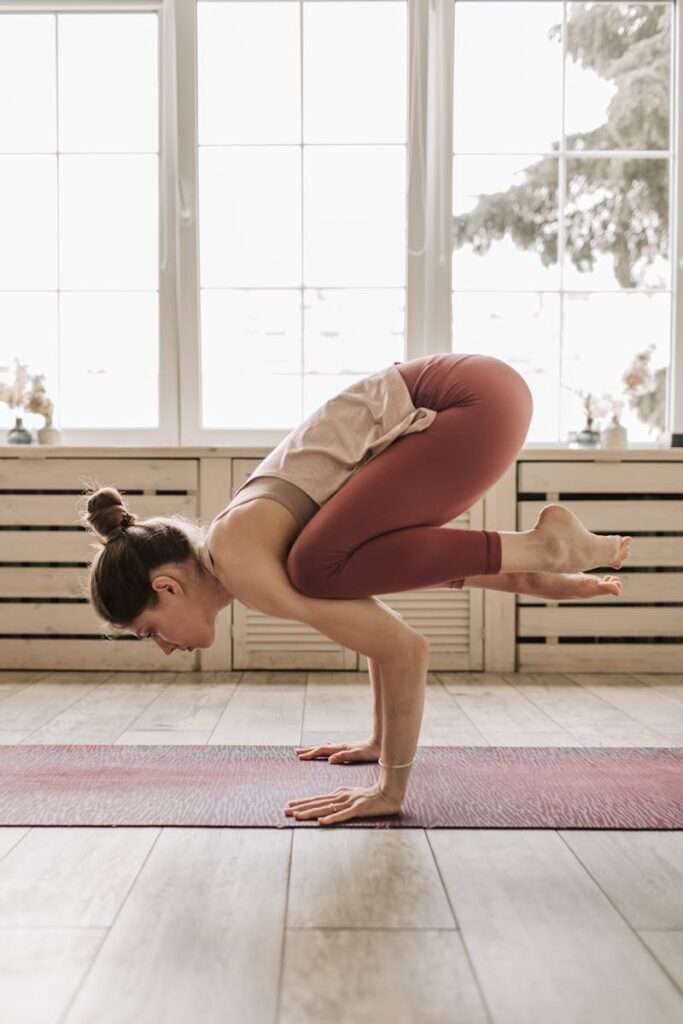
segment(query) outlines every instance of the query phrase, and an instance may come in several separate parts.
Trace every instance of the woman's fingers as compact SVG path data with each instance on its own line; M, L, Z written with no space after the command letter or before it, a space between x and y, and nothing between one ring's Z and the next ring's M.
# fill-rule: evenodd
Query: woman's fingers
M324 803L307 809L294 811L293 816L304 819L311 818L322 818L329 814L336 814L352 808L353 801L346 797L343 803Z
M297 801L289 802L286 808L287 811L297 811L309 808L323 804L339 802L347 798L347 794L339 794L313 798Z
M331 744L309 747L295 747L299 759L314 759L320 757L327 757L330 764L377 762L380 755L381 744L375 741L358 741L354 743Z
M301 759L308 759L319 756L327 756L342 751L346 749L346 745L342 744L330 744L314 747L296 747L295 750Z
M311 797L302 798L288 801L286 810L297 810L331 802L339 801L347 798L348 792L345 788L341 787L332 793Z

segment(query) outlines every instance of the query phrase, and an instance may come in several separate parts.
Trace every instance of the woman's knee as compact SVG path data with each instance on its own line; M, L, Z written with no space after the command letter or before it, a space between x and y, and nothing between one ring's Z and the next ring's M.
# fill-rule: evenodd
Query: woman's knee
M312 598L322 598L327 597L325 583L325 573L321 566L321 561L307 553L306 545L299 545L297 539L289 552L286 564L287 573L290 580L295 589L305 596Z
M486 382L482 387L482 398L487 399L499 410L510 415L512 420L512 425L517 424L527 430L533 414L533 395L523 375L508 363L496 357L484 356L490 371L486 376Z

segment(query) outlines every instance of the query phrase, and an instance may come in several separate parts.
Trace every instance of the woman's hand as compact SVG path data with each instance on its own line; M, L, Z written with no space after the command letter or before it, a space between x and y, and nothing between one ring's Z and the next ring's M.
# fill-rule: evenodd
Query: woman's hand
M368 740L349 744L332 744L316 746L295 748L300 759L312 759L320 757L327 757L329 763L345 763L378 762L381 751L381 742L373 740Z
M289 801L284 813L299 820L318 819L320 824L327 824L359 817L373 817L379 815L397 815L401 813L401 802L380 792L379 787L376 785L369 788L355 787L340 787L333 793Z

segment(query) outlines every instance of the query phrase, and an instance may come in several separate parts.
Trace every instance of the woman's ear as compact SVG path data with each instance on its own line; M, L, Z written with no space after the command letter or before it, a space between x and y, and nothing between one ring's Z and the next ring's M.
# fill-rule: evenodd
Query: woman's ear
M152 587L156 592L169 591L174 594L181 594L182 588L178 580L171 576L163 574L159 574L152 579Z

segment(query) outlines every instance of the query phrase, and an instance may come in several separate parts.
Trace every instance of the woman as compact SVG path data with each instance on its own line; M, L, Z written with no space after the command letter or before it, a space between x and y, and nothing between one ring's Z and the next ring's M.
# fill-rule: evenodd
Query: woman
M525 440L532 413L532 396L522 376L500 359L476 354L439 354L396 364L360 380L319 408L276 447L206 529L183 517L157 517L138 523L114 488L103 488L90 495L83 521L107 541L91 565L89 588L94 609L106 621L154 640L165 653L211 646L217 613L235 598L268 615L306 623L343 645L367 655L375 699L374 731L369 741L296 749L303 760L325 755L333 762L380 761L380 780L371 788L341 788L333 793L290 802L284 813L326 824L358 817L400 813L421 723L428 661L428 641L373 595L432 587L484 587L555 599L620 596L619 578L587 576L583 570L608 565L618 569L629 556L631 538L590 534L568 508L555 504L544 506L532 530L516 532L443 528L485 494L514 461Z

